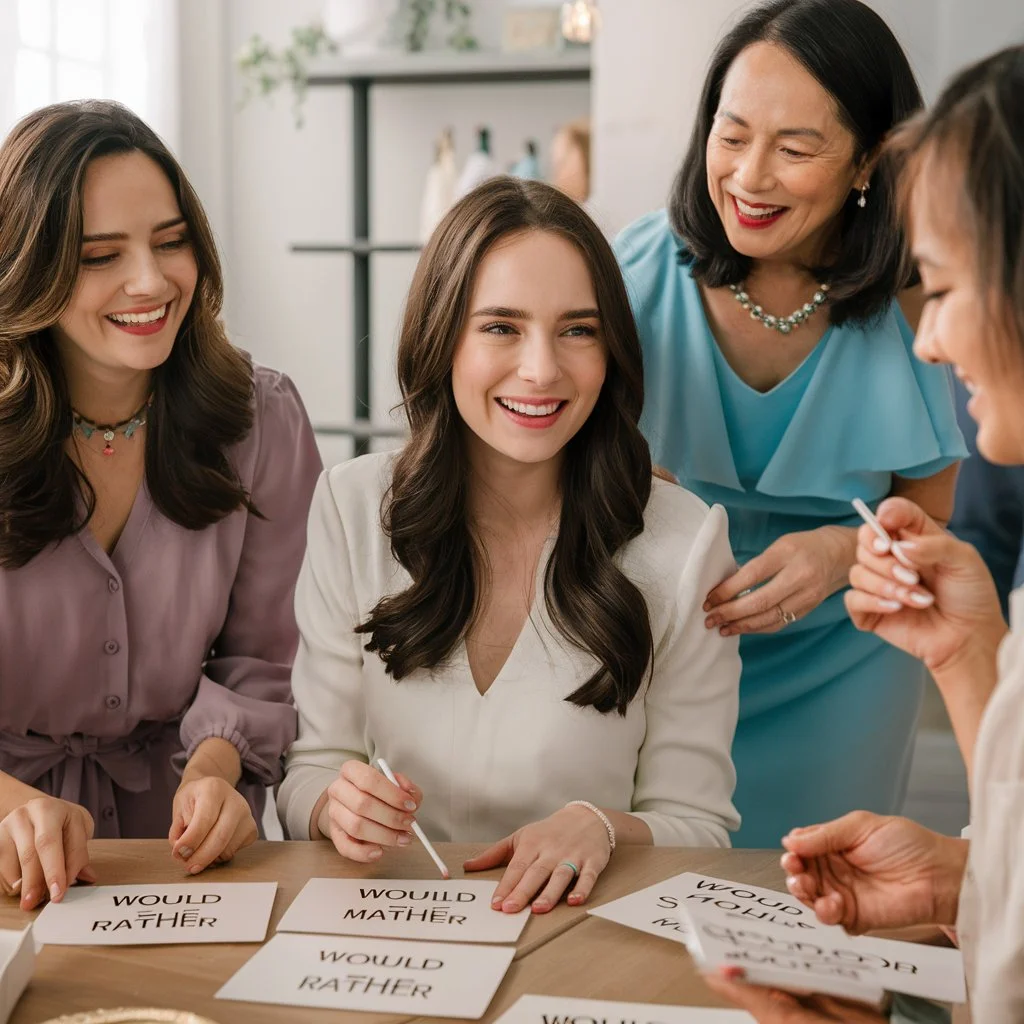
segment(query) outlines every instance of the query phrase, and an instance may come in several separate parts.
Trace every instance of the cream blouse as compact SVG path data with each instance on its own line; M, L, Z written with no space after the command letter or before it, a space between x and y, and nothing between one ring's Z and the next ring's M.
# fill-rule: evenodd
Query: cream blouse
M346 760L383 758L422 787L425 797L417 820L435 841L494 841L578 798L635 815L648 823L656 844L726 846L739 818L730 801L736 778L729 754L738 712L739 643L704 627L701 607L707 593L734 570L724 509L710 508L684 489L655 479L642 533L620 551L619 565L645 595L654 639L653 677L634 699L625 716L575 706L564 700L594 672L596 660L563 639L550 621L542 594L543 566L554 544L550 539L543 553L533 609L503 668L484 695L477 691L461 641L445 665L394 681L354 629L384 595L407 588L410 578L394 558L380 524L381 500L390 482L393 453L366 456L333 468L320 479L311 509L307 552L295 594L300 643L291 681L299 718L298 738L289 752L277 806L289 836L308 838L311 811Z
M1010 595L1012 632L1004 639L999 652L999 682L984 713L975 749L971 801L971 837L969 861L961 894L957 929L965 960L972 1019L976 1024L1009 1024L1024 1021L1024 587Z

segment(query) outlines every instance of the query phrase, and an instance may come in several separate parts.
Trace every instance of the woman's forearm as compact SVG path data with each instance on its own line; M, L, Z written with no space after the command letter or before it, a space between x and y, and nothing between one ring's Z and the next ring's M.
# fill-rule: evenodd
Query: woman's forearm
M932 669L932 674L945 703L970 781L972 777L973 753L983 714L990 697L998 682L997 649L1007 627L1000 622L1001 629L994 628L991 636L978 635L970 647L957 654L946 663Z

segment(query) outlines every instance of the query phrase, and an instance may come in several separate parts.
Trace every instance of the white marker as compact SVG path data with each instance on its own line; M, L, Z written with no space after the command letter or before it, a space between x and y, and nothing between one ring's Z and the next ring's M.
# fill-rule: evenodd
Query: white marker
M449 870L434 848L417 822L413 822L411 827L413 832L420 841L440 871L444 879L450 879L451 875ZM383 758L377 758L376 763L380 770L392 784L399 786L396 777L387 763Z
M909 569L916 569L913 564L903 551L898 541L894 541L867 505L859 498L853 498L852 505L867 525L874 531L876 535L888 545L888 549L899 562Z

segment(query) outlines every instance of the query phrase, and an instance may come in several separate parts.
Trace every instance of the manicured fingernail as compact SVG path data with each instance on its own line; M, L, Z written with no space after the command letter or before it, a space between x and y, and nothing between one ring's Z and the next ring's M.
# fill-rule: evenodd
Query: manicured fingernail
M909 597L912 603L920 607L927 607L933 604L935 599L933 594L925 593L919 591L915 591L910 593Z
M412 841L412 837L408 833L403 833L398 836L397 843L400 846L404 847L410 845Z
M786 886L788 890L792 891L796 884L796 877L791 875L787 875L785 881Z
M914 585L919 582L919 575L915 572L900 565L894 565L892 568L892 573L895 578L908 585Z
M714 628L717 624L717 620L712 617L708 617L705 621L705 626L708 630Z
M60 899L62 892L60 885L58 883L54 882L50 887L49 891L51 900L56 902Z
M415 811L417 806L415 802L411 800L407 800L404 804L405 809L411 811Z
M545 911L549 908L550 904L548 902L540 900L536 900L532 905L532 909L536 912L540 912Z
M202 865L196 864L189 868L189 872L192 874L198 874L202 869Z
M27 908L31 907L36 903L38 896L35 890L31 889L22 894L22 905Z
M186 846L179 848L178 853L181 858L187 860L192 856L194 851L190 848Z
M702 606L702 611L706 612L710 611L711 607L711 603L706 600Z
M367 853L368 858L373 860L378 859L382 856L383 850L379 848L375 848Z
M22 883L22 879L18 878L13 882L11 887L13 894L17 894L20 891Z
M570 894L567 898L567 902L571 904L575 905L579 904L583 902L583 896L578 894Z
M501 907L504 901L502 897L495 897L491 902L491 907Z
M879 537L875 537L872 542L872 548L876 553L883 554L889 551L890 547L890 542Z
M880 610L893 612L898 611L903 607L899 601L884 599L879 599L878 603Z

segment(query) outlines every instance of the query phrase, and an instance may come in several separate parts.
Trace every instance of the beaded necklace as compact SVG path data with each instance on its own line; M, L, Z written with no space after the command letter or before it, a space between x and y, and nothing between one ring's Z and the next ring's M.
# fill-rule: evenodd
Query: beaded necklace
M740 307L749 310L751 318L759 322L767 329L777 331L785 335L804 322L822 305L828 300L829 284L821 283L817 287L811 301L800 307L788 316L780 317L765 313L761 305L754 303L744 288L736 284L728 285Z
M126 439L130 439L138 429L146 424L147 411L152 401L151 394L134 414L127 419L113 424L100 424L88 419L72 408L74 428L78 430L86 440L90 439L95 432L100 431L105 442L102 454L109 457L115 454L112 443L115 438L116 433L121 432Z

